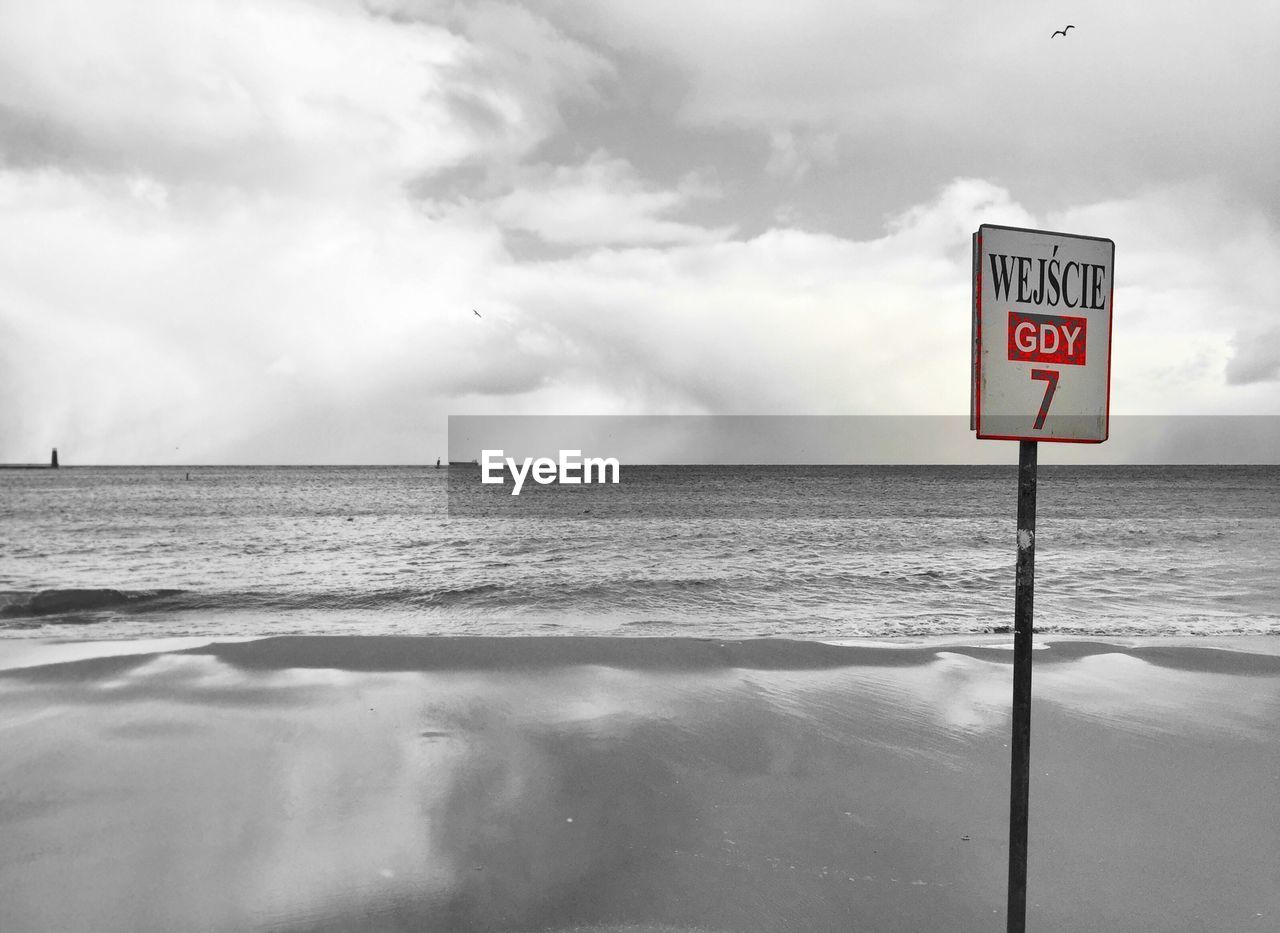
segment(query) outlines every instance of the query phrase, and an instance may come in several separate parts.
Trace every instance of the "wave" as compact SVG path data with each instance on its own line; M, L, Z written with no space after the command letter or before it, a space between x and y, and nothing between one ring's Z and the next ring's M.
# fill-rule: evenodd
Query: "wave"
M0 617L46 616L71 614L123 608L144 608L157 601L183 595L186 591L174 589L125 590L108 588L57 588L28 592L12 592L0 595Z
M79 617L96 613L116 615L160 611L170 612L205 611L371 610L454 607L468 605L508 605L519 600L510 587L495 583L481 583L467 586L432 588L391 588L344 591L282 591L278 590L200 591L179 589L55 588L32 591L0 592L0 619L36 618L46 622L61 616L73 617L72 621L85 621Z
M0 591L0 630L31 630L46 626L93 625L96 631L135 624L187 634L194 630L245 632L327 630L335 624L403 632L425 625L433 631L534 633L552 625L564 631L660 633L665 631L760 634L765 630L794 637L913 636L1009 633L1008 594L981 602L959 581L947 583L952 592L936 593L937 578L927 571L900 573L880 584L859 574L835 576L842 599L835 599L829 577L814 582L795 574L789 587L772 578L753 580L749 576L664 578L646 577L578 581L517 579L505 584L481 579L466 585L312 589L248 588L227 590L82 588ZM1047 599L1035 623L1039 633L1094 636L1280 634L1280 619L1270 606L1208 613L1196 606L1097 596L1082 620L1077 599Z
M694 577L681 579L637 578L607 581L515 581L504 583L483 580L456 586L409 586L320 590L269 588L191 590L187 589L58 588L24 591L0 591L0 628L27 629L50 625L98 624L152 615L159 621L177 615L207 614L211 618L235 613L254 618L295 615L369 620L384 612L400 615L465 619L492 615L603 614L646 607L651 611L664 609L706 610L714 604L716 579Z

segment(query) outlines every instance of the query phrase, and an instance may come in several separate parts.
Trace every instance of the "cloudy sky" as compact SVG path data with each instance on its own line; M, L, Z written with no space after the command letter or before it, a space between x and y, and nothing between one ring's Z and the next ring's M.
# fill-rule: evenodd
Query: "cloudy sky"
M1117 241L1113 409L1116 414L1280 414L1280 55L1280 7L1273 2L1126 4L1095 2L839 2L835 0L529 0L525 3L392 0L0 0L0 460L37 460L55 443L70 462L425 462L444 454L448 414L964 414L968 411L969 233L983 221L1106 236Z

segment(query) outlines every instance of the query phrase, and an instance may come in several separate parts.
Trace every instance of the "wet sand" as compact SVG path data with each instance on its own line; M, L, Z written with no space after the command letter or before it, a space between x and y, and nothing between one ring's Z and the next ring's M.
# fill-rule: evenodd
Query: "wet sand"
M0 930L176 930L986 931L1004 928L1011 653L1000 645L835 646L796 642L657 639L284 638L210 645L0 644ZM1280 638L1240 641L1239 650L1150 642L1111 645L1045 638L1035 656L1028 927L1035 930L1268 931L1280 928Z

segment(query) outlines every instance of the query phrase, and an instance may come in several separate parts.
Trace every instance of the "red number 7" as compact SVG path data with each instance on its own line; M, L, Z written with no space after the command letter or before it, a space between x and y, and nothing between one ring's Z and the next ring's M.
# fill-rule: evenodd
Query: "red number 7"
M1042 429L1058 383L1060 372L1053 370L1032 369L1031 374L1031 379L1045 381L1047 385L1039 411L1034 422L1034 429L1038 430Z

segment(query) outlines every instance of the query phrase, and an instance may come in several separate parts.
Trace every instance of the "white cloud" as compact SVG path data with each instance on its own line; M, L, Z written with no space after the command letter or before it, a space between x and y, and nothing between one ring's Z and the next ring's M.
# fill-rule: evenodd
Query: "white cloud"
M1114 372L1116 396L1128 412L1194 414L1276 412L1280 407L1280 386L1269 372L1269 346L1251 339L1275 325L1280 274L1280 232L1258 205L1234 201L1216 184L1204 183L1151 187L1129 198L1055 212L1045 219L1051 228L1084 232L1097 231L1117 242Z
M484 274L501 250L497 232L458 221L429 220L403 199L357 206L260 197L192 218L135 197L129 183L78 179L60 172L31 173L0 173L0 278L7 284L0 314L14 341L4 344L5 366L12 381L9 405L22 412L26 430L5 438L11 446L34 431L56 430L69 454L114 460L165 456L169 438L182 437L185 456L213 456L235 438L273 426L282 431L305 409L331 410L373 397L380 387L430 372L432 385L447 385L471 357L471 332L449 329L483 290Z
M859 242L795 230L776 229L749 241L686 245L660 250L603 250L561 262L509 269L502 282L506 296L526 313L517 323L549 336L558 347L562 376L612 393L612 409L726 413L934 413L955 410L955 397L967 406L966 377L968 233L976 217L1016 220L1024 216L1002 190L981 182L961 182L930 204L896 221L892 231L878 240Z
M424 458L425 437L451 412L960 414L967 408L969 232L984 221L1110 233L1118 240L1113 409L1118 413L1275 412L1276 383L1231 386L1225 375L1240 332L1271 313L1263 280L1280 262L1272 230L1241 224L1233 238L1230 209L1221 207L1215 248L1188 253L1178 225L1150 225L1191 197L1184 188L1037 217L987 181L959 181L890 221L883 236L864 242L782 228L746 241L705 241L644 248L597 248L554 262L516 262L502 249L499 230L479 224L471 211L431 219L404 200L358 213L321 204L275 201L190 222L125 184L88 183L57 172L40 177L0 174L0 273L7 286L3 314L9 415L7 456L24 456L13 440L41 436L80 461ZM1234 254L1254 257L1225 287L1221 262Z
M389 436L414 415L418 429L459 381L470 382L476 332L448 326L485 296L483 272L502 251L499 230L464 216L430 217L404 196L406 183L462 162L510 163L557 131L565 102L590 97L609 72L607 62L526 11L503 4L471 4L431 22L375 15L358 2L84 2L0 6L0 283L0 358L5 390L3 456L25 459L28 447L60 442L73 462L220 459L263 436L288 438L288 444L249 457L344 459L417 456L419 444ZM413 382L414 396L380 393ZM363 423L385 446L369 447Z
M596 410L743 413L961 414L967 410L969 235L983 221L1114 236L1118 242L1113 410L1126 414L1259 413L1276 411L1280 395L1275 385L1231 386L1225 376L1237 333L1274 313L1269 283L1280 263L1280 245L1266 219L1221 201L1212 187L1155 188L1133 198L1042 214L1031 213L997 185L977 180L958 180L930 200L889 219L884 235L864 242L781 228L747 241L682 245L660 250L601 250L560 262L509 267L498 285L511 306L522 309L510 324L539 334L556 378L588 387ZM1209 236L1198 248L1188 248L1188 235Z
M570 166L536 165L517 172L511 190L484 207L486 212L502 227L530 232L551 243L578 245L605 244L649 244L705 241L724 238L730 231L708 229L666 218L697 198L713 196L717 193L691 175L676 189L666 189L642 181L626 161L599 151L581 165Z
M604 61L517 8L478 5L454 32L442 25L372 16L360 3L229 0L187 0L183 2L51 0L37 4L6 4L0 8L0 102L11 159L151 176L166 184L225 184L274 190L298 188L323 197L425 174L472 158L520 155L559 126L558 106L565 97L593 94L593 82L608 74ZM513 42L522 45L523 55L511 55Z
M530 12L502 4L418 5L375 14L351 3L51 3L0 9L0 119L8 120L0 187L0 458L31 460L56 443L70 462L430 460L448 412L962 413L967 410L969 233L982 221L1110 235L1118 242L1114 410L1127 413L1274 412L1280 407L1275 316L1280 243L1274 220L1221 184L1158 181L1121 197L1060 199L1054 210L995 180L951 180L903 202L878 235L857 239L781 226L738 241L727 227L691 220L699 207L733 207L691 162L684 180L667 186L643 177L626 151L601 151L558 166L539 147L555 135L568 101L606 92L614 67ZM775 171L798 182L848 151L816 123L793 121L774 140ZM462 163L485 179L451 199L414 200L406 183ZM516 260L503 245L508 230L529 232L568 253L555 261ZM774 24L774 5L743 5L748 27L784 42L808 21ZM706 46L733 62L736 45Z

